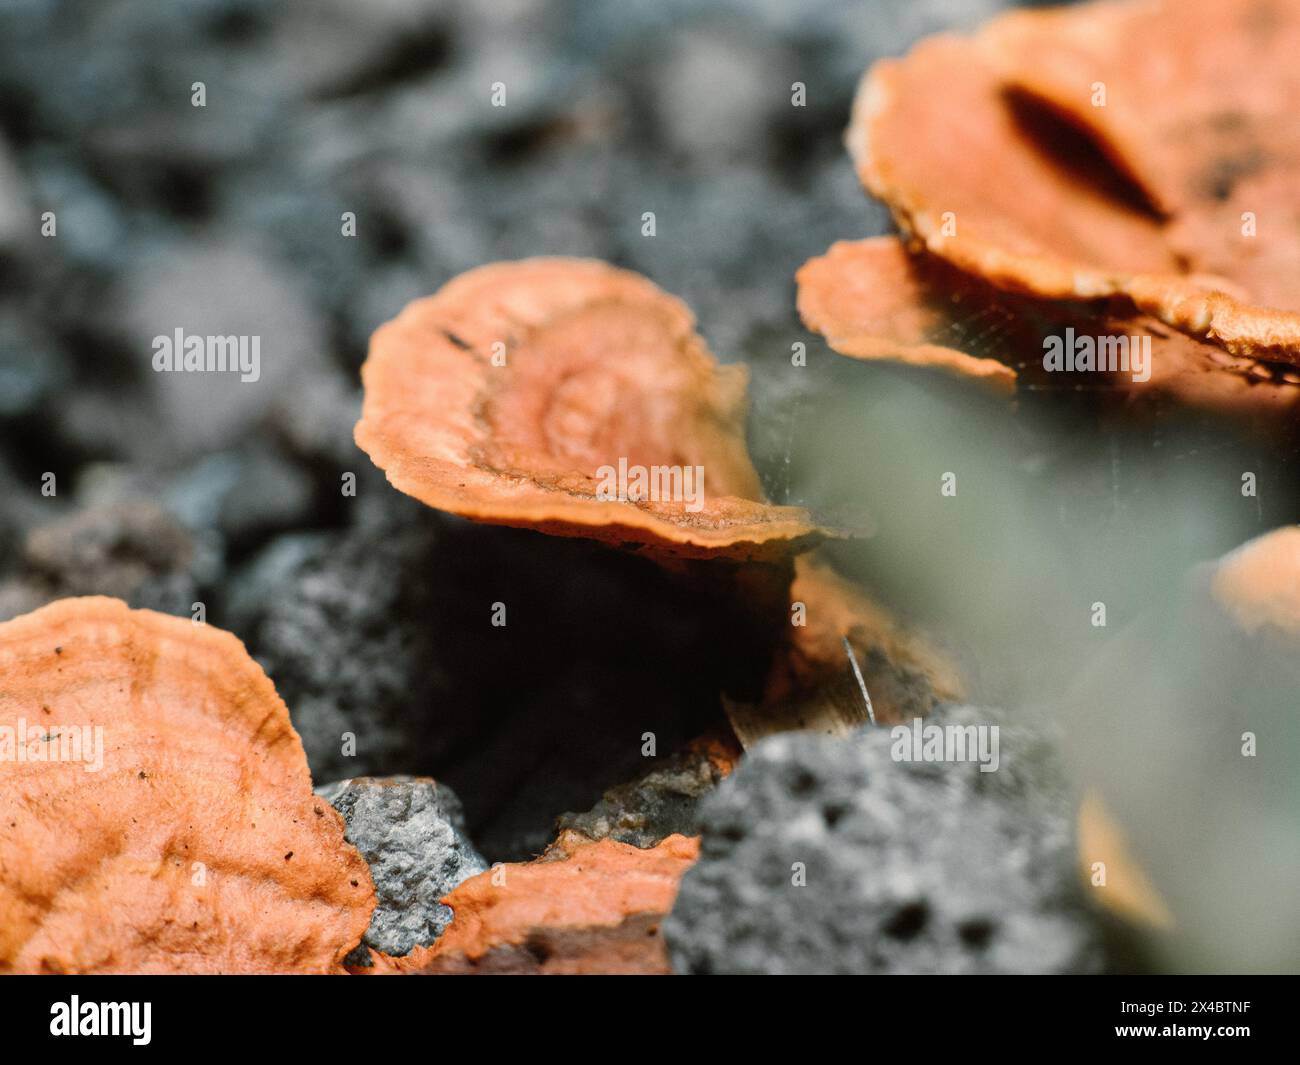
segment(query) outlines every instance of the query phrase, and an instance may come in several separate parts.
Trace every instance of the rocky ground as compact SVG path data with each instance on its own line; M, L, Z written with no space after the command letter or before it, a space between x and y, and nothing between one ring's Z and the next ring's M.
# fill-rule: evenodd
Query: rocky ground
M102 593L184 616L203 601L209 622L235 631L267 667L292 710L318 780L396 771L435 775L460 791L475 839L491 858L524 858L546 844L556 814L591 805L605 788L638 774L642 731L671 752L716 717L708 625L651 565L523 533L464 528L396 495L352 441L366 341L377 324L463 270L494 260L545 254L595 255L642 271L689 302L719 357L732 361L794 329L793 271L836 238L882 230L886 216L862 194L838 140L857 77L866 62L942 25L979 20L995 3L878 4L864 13L833 4L614 5L442 2L282 4L251 0L187 0L164 11L144 0L10 4L0 16L0 235L5 282L0 297L0 615L13 617L57 596ZM255 385L152 374L150 339L177 329L262 336L264 373ZM487 612L509 589L511 638L492 641ZM763 470L779 494L786 441L772 440ZM807 84L807 107L791 108L793 82ZM358 735L355 757L340 754L340 732ZM505 83L507 107L491 107L491 84ZM656 212L656 237L641 236L643 212ZM356 238L341 236L343 213L356 213ZM44 211L55 212L56 236L40 236ZM191 86L203 81L207 106L193 107ZM655 665L626 683L636 658ZM356 496L341 493L345 473L357 477Z
M722 771L687 744L724 727L716 692L746 659L688 585L642 558L520 531L468 526L398 495L351 442L367 339L378 324L463 270L491 261L543 254L594 255L641 271L691 305L714 352L755 366L751 448L772 498L819 504L817 475L802 477L792 407L837 391L849 369L796 324L792 275L835 240L888 231L886 212L863 194L840 144L856 80L868 63L940 28L973 25L1001 6L994 0L878 2L739 0L590 4L569 0L321 0L315 4L248 0L17 0L0 11L0 611L8 619L60 596L102 594L187 617L202 603L207 622L236 632L271 675L303 739L316 783L347 817L350 837L373 866L381 904L366 945L395 956L438 935L447 919L439 897L491 863L531 860L564 828L642 848L703 829L703 852L663 933L677 971L1089 971L1105 966L1094 921L1074 897L1071 817L1056 785L897 769L868 732L841 746L809 737L769 740L715 793ZM151 337L178 329L262 336L263 375L255 385L151 373ZM766 861L795 847L828 857L833 883L815 915L789 913L788 864ZM803 340L824 369L813 386L789 373L791 341ZM509 601L508 628L489 625L491 603ZM806 106L791 106L793 83L806 86ZM42 236L42 213L53 212L56 234ZM384 784L352 778L410 775Z

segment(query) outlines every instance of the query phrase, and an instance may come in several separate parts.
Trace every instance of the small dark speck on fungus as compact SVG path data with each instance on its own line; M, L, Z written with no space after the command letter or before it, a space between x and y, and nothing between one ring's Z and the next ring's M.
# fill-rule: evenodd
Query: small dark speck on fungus
M719 366L695 330L693 317L686 305L635 273L587 259L533 259L487 265L456 277L433 296L415 302L375 332L362 373L365 397L355 439L396 488L436 508L479 521L645 547L666 557L788 557L824 536L802 509L766 503L743 439L748 375L742 366ZM676 476L677 492L597 491L591 481L602 471L633 468ZM687 474L699 470L699 498L681 491ZM493 358L509 340L507 358Z
M376 899L367 865L345 838L342 817L308 818L305 811L318 805L302 746L268 677L232 634L105 598L68 598L0 625L0 666L7 707L30 718L49 706L54 734L70 722L109 737L94 781L94 817L86 817L86 767L80 760L0 761L0 822L17 827L21 810L23 830L0 836L0 972L137 973L224 972L337 973L368 927ZM176 929L177 900L200 918L219 915L231 934L213 937ZM190 861L182 852L223 870L221 892L194 891ZM49 638L54 634L94 654L73 654L59 671ZM261 834L241 829L241 814L252 805L264 820ZM292 866L279 859L291 841Z

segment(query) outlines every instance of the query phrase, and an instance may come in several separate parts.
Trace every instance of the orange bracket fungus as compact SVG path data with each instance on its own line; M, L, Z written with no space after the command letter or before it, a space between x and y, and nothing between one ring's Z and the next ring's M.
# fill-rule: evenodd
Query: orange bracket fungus
M802 509L765 503L744 443L745 368L717 364L697 334L688 307L640 276L592 260L536 259L484 266L457 277L432 296L415 302L375 333L363 372L365 400L355 439L398 489L433 507L476 520L645 548L667 556L757 558L786 555L822 538Z
M1129 0L1042 12L1015 12L996 19L971 38L943 34L920 42L905 59L878 63L865 75L846 139L864 185L889 205L901 227L930 251L1000 287L1058 299L1127 298L1140 311L1237 355L1300 363L1300 242L1295 239L1300 213L1293 193L1300 176L1300 142L1292 111L1300 93L1300 4L1292 0Z
M1162 401L1250 418L1293 418L1300 405L1300 371L1232 355L1216 345L1173 331L1154 317L1137 313L1114 299L1054 301L1002 290L923 251L912 253L895 237L836 243L825 255L812 259L798 271L798 308L806 327L825 336L833 350L860 359L884 359L941 370L980 381L1004 393L1019 387L1072 389L1083 380L1075 373L1052 374L1048 361L1052 338L1073 349L1081 337L1093 341L1096 349L1088 368L1095 384L1131 401Z
M343 973L341 962L366 930L376 897L365 860L344 839L341 817L314 795L303 748L269 679L233 635L187 620L129 608L119 600L95 597L66 599L0 625L0 971L90 973Z
M745 447L746 372L742 367L718 366L703 344L686 306L637 275L589 260L537 259L489 265L460 276L377 331L364 369L365 401L355 438L399 489L435 507L478 520L641 547L660 557L773 563L699 578L747 601L752 615L770 622L754 634L755 656L765 659L771 634L780 632L790 603L791 557L825 537L801 509L763 503L758 478ZM772 677L757 700L727 705L743 742L782 728L806 727L841 732L857 722L860 709L822 696L849 675L840 641L847 629L815 650L830 653L811 668L803 632L778 638ZM611 473L620 490L632 470L663 472L695 470L710 489L695 501L606 489ZM822 583L825 610L839 618L854 613ZM873 606L867 628L883 632L883 613ZM812 690L797 691L796 682L815 678Z
M658 920L672 908L681 877L698 857L699 840L673 834L653 848L642 849L609 839L593 842L577 832L564 831L541 857L532 862L500 865L466 881L441 900L455 911L453 921L432 948L419 948L401 959L375 954L374 974L502 972L560 974L603 973L667 974L671 971Z
M863 360L887 359L975 378L1002 392L1013 390L1018 371L998 359L978 356L962 350L963 338L957 323L962 312L976 322L983 338L991 329L996 343L1007 341L1006 331L1016 328L1016 318L987 311L986 292L974 281L960 281L958 272L935 259L925 260L911 256L895 237L836 243L825 255L808 261L797 273L799 313L806 327L824 336L834 351Z
M790 603L791 557L827 536L800 508L765 503L744 440L747 374L742 366L718 366L697 334L687 306L638 275L589 260L535 259L484 266L456 278L432 296L414 303L375 333L363 372L365 399L355 438L397 488L434 507L477 520L639 547L662 559L713 559L747 564L715 575L696 573L704 586L744 600L753 625L753 658L765 660L772 635L782 632ZM840 641L847 629L825 645L835 650L817 669L781 661L757 701L729 705L743 741L783 728L806 727L840 732L858 721L841 700L824 702L822 680L837 684L849 674ZM710 486L692 501L685 492L627 492L632 469L681 486ZM801 654L798 635L777 637L777 655ZM794 691L794 680L817 675L813 691ZM874 606L867 627L874 632L884 620ZM842 604L826 604L827 611L843 617Z

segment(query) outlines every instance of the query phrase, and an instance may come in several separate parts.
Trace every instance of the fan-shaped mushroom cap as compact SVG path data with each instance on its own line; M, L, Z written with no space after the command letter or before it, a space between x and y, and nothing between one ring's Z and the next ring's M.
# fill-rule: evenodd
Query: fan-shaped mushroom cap
M367 864L343 838L343 821L325 801L313 796L304 750L270 681L233 635L145 610L131 611L119 600L95 597L63 600L0 626L0 972L342 972L341 959L361 940L375 903Z
M1293 418L1300 406L1300 372L1268 367L1171 330L1155 319L1116 305L1120 301L1051 301L999 289L923 251L912 254L894 237L835 243L824 255L811 260L798 271L798 307L806 327L825 336L832 349L858 359L886 359L948 371L1010 391L1021 378L1037 387L1051 387L1051 375L1042 371L1043 339L1072 329L1078 336L1150 338L1149 378L1141 382L1127 373L1095 374L1117 393L1131 398L1167 397L1177 404L1245 416ZM1065 389L1078 384L1079 374L1064 374L1056 381Z
M397 488L431 506L477 520L647 547L661 553L691 557L758 557L803 548L820 537L803 510L766 504L744 444L746 373L742 367L718 366L694 330L693 316L684 304L636 274L588 260L537 259L488 265L457 277L433 296L417 301L375 333L363 372L365 402L355 438ZM701 500L650 499L609 492L619 467L663 471L669 482L704 468Z
M862 180L932 252L1003 287L1060 299L1122 295L1171 326L1237 354L1300 362L1300 243L1294 190L1300 178L1300 142L1292 112L1300 91L1300 5L1291 0L1265 5L1242 0L1137 0L1004 15L971 38L944 35L924 40L905 59L879 63L869 71L859 92L847 140ZM1076 153L1066 160L1048 151L1030 131L1024 100L1090 133L1110 167ZM1127 178L1146 195L1117 190ZM1244 211L1257 221L1247 232Z
M962 347L971 346L970 333L960 325L963 315L978 333L981 348L1012 351L1021 346L1006 335L1018 326L1017 320L986 299L988 289L935 259L910 256L901 242L890 236L857 241L839 241L824 255L808 261L797 273L799 313L806 327L824 336L834 351L862 360L891 360L979 379L1004 392L1014 389L1016 369L999 359L971 354Z

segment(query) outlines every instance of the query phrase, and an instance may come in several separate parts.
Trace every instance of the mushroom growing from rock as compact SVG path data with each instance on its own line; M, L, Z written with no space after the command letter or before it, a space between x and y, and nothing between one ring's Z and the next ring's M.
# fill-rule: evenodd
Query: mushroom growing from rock
M1165 902L1132 852L1122 829L1116 822L1097 793L1085 794L1080 805L1077 818L1078 850L1082 883L1089 884L1096 882L1098 862L1104 870L1103 886L1108 890L1095 892L1099 903L1113 914L1146 930L1172 928L1173 919Z
M376 900L367 863L344 839L342 818L313 792L303 748L269 679L233 635L187 620L129 608L117 599L69 598L0 625L0 949L0 971L31 973L332 973L363 936Z
M863 724L894 725L930 713L937 705L961 701L966 691L959 667L922 634L900 623L886 608L838 574L825 560L815 553L797 559L789 598L804 609L804 625L790 625L773 659L764 686L763 698L755 704L727 702L728 717L738 738L746 748L766 736L795 728L843 736Z
M1250 635L1282 642L1300 654L1300 526L1292 525L1275 530L1243 545L1220 560L1210 581L1211 595L1220 608L1230 616L1238 629Z
M789 625L790 589L797 573L792 558L827 537L803 509L766 503L745 445L746 373L743 367L718 365L697 334L687 306L638 275L587 259L533 259L485 266L455 278L432 297L417 301L375 333L363 372L365 399L355 438L397 488L436 508L480 521L585 537L645 552L673 568L688 566L704 602L730 604L721 623L746 635L749 665L793 653L804 636ZM756 689L734 694L748 735L791 726L843 732L858 722L857 712L845 718L842 703L768 682L765 691L760 679ZM657 499L606 490L605 480L631 469L672 477L684 488L692 470L702 491L693 499ZM785 678L850 674L839 632L823 672L771 667ZM902 633L875 607L861 631L892 634L874 645L901 644ZM830 602L832 582L820 582L820 601L838 617L844 602Z
M931 252L1002 288L1058 299L1126 298L1141 312L1238 355L1300 364L1300 297L1294 284L1300 261L1294 188L1300 176L1300 143L1291 111L1300 91L1300 5L1290 2L1261 5L1245 0L1166 0L1083 5L1058 11L1009 13L969 38L945 34L923 40L903 59L878 63L863 79L846 139L864 185L888 204L900 226Z

